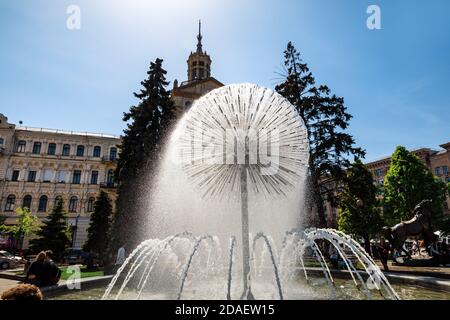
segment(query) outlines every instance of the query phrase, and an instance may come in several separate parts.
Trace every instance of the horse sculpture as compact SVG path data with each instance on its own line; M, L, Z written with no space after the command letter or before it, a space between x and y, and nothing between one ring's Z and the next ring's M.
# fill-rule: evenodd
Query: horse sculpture
M413 209L414 217L408 221L402 222L392 227L383 227L385 238L389 241L393 248L400 252L403 251L411 258L410 254L405 250L403 246L408 236L416 236L420 235L423 237L426 247L435 242L437 237L433 232L431 221L432 210L431 206L432 202L431 200L423 200Z

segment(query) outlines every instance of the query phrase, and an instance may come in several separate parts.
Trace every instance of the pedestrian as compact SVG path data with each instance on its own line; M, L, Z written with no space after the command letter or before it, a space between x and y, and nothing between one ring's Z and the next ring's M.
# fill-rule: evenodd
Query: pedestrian
M26 273L26 281L30 283L39 287L43 286L48 285L49 281L49 276L47 275L45 263L46 263L46 253L42 250L36 257L34 261L31 264Z
M126 245L124 244L118 249L117 253L115 266L116 272L120 267L125 261L126 251L126 249L125 251Z
M51 285L55 285L59 282L61 275L61 271L52 258L53 258L53 253L50 249L45 252L46 254L46 263L44 263L45 268L43 269L47 270L45 272L49 273L49 284Z

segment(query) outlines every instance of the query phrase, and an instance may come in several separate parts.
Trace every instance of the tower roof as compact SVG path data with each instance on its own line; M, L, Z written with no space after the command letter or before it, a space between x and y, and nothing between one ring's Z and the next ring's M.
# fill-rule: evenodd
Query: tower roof
M197 50L196 52L201 54L203 53L202 46L202 41L201 43L203 36L202 38L201 31L201 20L199 20L199 32L197 38L198 41L197 46Z

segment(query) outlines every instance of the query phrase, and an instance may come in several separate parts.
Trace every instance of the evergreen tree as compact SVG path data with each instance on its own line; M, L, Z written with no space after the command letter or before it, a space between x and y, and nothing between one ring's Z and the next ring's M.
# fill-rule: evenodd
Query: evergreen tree
M446 231L450 228L448 218L443 215L443 203L446 198L446 185L435 177L425 165L418 157L401 146L398 146L392 156L390 166L384 181L384 196L383 213L385 222L391 226L402 221L412 218L414 207L423 200L432 200L432 208L433 212L432 221L434 227L438 230Z
M303 62L294 46L289 42L284 53L284 65L287 73L284 82L276 86L276 91L286 98L295 107L305 123L308 133L310 149L308 186L312 197L307 199L310 215L316 209L318 221L314 224L324 228L327 224L325 212L324 201L329 200L335 203L334 192L342 179L345 167L349 165L349 156L353 155L355 160L365 155L364 151L360 148L355 147L353 137L344 131L348 126L351 116L344 105L344 99L331 94L330 89L324 85L316 86L315 80L306 63ZM334 183L325 182L330 180Z
M374 237L381 229L382 225L382 221L380 213L379 202L377 199L377 189L374 183L373 178L371 173L360 160L356 160L347 171L343 179L343 191L338 195L339 211L339 220L338 222L339 230L352 235L358 236L364 239L365 247L366 251L370 253L370 239Z
M140 201L147 185L146 177L156 176L154 171L162 155L163 143L176 119L175 106L170 96L170 92L166 89L169 84L166 80L166 72L162 67L163 60L158 58L150 66L147 79L141 82L142 88L139 93L133 93L140 101L136 106L132 106L129 112L124 113L123 121L127 122L127 127L124 132L120 149L118 164L116 170L116 178L118 185L118 196L116 204L116 211L114 218L112 236L113 247L111 249L115 249L125 243L132 247L140 241L139 237L142 236L143 220L140 209L143 205Z
M59 260L63 258L64 253L66 249L70 244L69 229L67 221L67 215L64 208L64 202L60 198L53 208L51 212L43 222L43 224L36 233L37 238L30 240L31 249L35 251L51 250L54 254L55 260Z
M91 216L90 226L87 230L88 236L87 242L84 244L83 249L88 252L94 252L99 258L102 263L106 261L110 232L112 209L111 201L106 192L101 191L96 200L94 207L94 211Z

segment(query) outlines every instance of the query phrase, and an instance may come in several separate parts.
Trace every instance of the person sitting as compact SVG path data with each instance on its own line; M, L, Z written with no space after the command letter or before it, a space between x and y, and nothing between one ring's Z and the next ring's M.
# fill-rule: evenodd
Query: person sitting
M38 301L43 300L43 294L37 286L29 284L20 284L16 286L7 290L2 293L0 299L3 300L8 300L29 301Z
M46 268L45 264L47 259L45 251L41 251L36 257L29 267L26 273L26 281L30 283L39 287L48 285L49 281L48 277L46 274Z
M48 273L49 271L49 284L51 285L55 285L59 282L61 275L61 271L52 259L53 255L53 253L50 249L45 252L46 254L47 260L45 264L45 270L46 268Z

